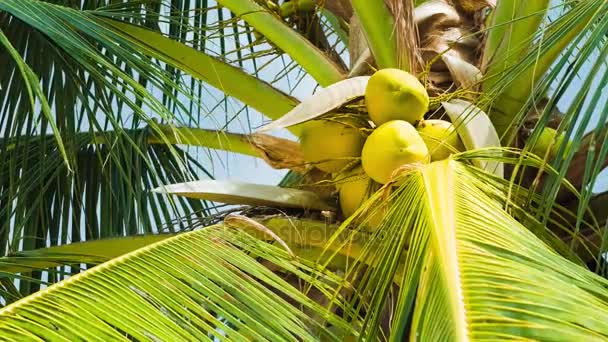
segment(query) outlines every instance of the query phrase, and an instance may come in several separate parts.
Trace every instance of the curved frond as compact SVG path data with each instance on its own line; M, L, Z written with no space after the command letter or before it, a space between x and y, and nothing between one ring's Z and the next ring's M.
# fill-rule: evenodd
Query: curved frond
M486 73L489 75L497 75L514 66L522 56L526 54L529 47L532 43L549 6L549 0L529 1L507 0L505 1L498 1L496 7L491 15L489 28L483 54L483 63L487 68ZM484 89L489 89L493 87L499 78L495 77L486 80L483 84Z
M166 224L176 217L191 215L187 220L167 228L179 231L206 214L209 207L199 200L176 199L172 201L148 191L162 184L192 180L201 168L197 162L181 152L180 158L187 159L193 168L184 168L183 163L173 155L166 145L151 145L147 143L148 130L130 131L75 135L67 146L74 160L72 171L68 169L55 144L53 136L32 136L0 142L0 153L5 157L6 167L0 168L0 215L3 219L0 227L1 253L5 255L9 253L104 238L164 231ZM21 282L19 289L24 294L37 291L38 285ZM42 273L35 273L28 276L42 281ZM106 143L92 144L97 138ZM48 282L54 282L57 278L49 278Z
M399 188L389 196L376 196L371 200L375 208L390 205L384 222L363 247L359 261L366 260L365 264L353 263L346 273L347 278L362 279L357 285L357 297L344 312L351 317L358 317L365 311L361 338L400 340L411 339L437 341L526 338L544 340L556 337L573 340L600 340L608 337L608 281L569 261L554 251L507 212L505 206L518 207L518 201L507 201L508 187L499 186L474 168L455 160L450 159L406 171L399 182ZM387 325L380 325L387 306L396 307ZM364 265L374 264L373 259L378 261L379 268L370 268ZM377 242L371 249L371 241Z
M30 107L32 110L36 105L36 99L40 99L40 106L44 115L48 121L53 132L56 137L56 141L58 149L69 168L69 162L67 154L57 126L55 122L52 118L51 110L49 104L44 95L40 85L40 81L30 67L25 62L7 38L3 31L0 28L0 44L3 45L6 50L13 59L13 63L17 66L26 89Z
M0 119L0 157L8 166L0 171L1 252L29 249L104 236L126 235L156 229L182 210L202 213L203 205L194 201L169 203L149 195L145 190L160 183L191 180L193 175L203 168L180 150L171 146L148 146L145 139L149 132L140 128L145 124L160 137L165 136L154 117L169 121L188 110L183 107L172 111L148 89L165 89L162 94L172 97L173 93L165 88L166 84L175 84L170 75L159 65L118 39L84 12L73 8L44 2L28 1L3 1L0 5L0 26L23 60L38 77L41 89L33 101L24 101L24 79L13 73L17 68L14 62L1 53L0 87L9 91L0 91L1 114ZM95 146L92 136L105 141L107 146ZM61 165L61 154L68 154L67 165ZM95 8L90 2L83 3L86 9ZM105 215L97 215L100 209Z
M312 280L312 275L325 279L314 283L314 289L322 296L327 295L341 279L316 269L307 262L289 257L283 249L264 243L238 231L220 225L179 235L138 250L87 271L42 291L36 296L16 302L0 311L0 330L5 338L86 338L121 339L128 337L140 340L149 339L172 340L194 339L199 340L257 340L290 341L296 338L311 340L322 334L339 341L338 337L353 332L348 324L308 297L298 289L256 260L255 255L282 268L301 281ZM324 325L333 325L333 333ZM34 312L46 312L42 316Z
M307 75L274 46L254 41L253 30L224 8L212 2L163 1L152 4L135 1L20 1L11 0L0 3L0 29L3 34L2 46L14 46L10 54L0 50L0 159L10 166L0 171L0 254L93 239L160 231L168 221L186 214L198 217L206 215L211 208L203 201L181 198L173 200L147 192L161 184L186 182L203 177L214 177L197 160L199 149L177 147L176 142L229 149L242 154L261 156L274 167L297 167L294 155L289 165L275 159L298 148L295 143L266 136L227 135L214 137L208 126L248 134L259 123L249 119L252 110L259 122L264 119L255 109L270 117L279 117L298 102L286 93L294 90ZM292 22L284 28L300 35L303 26L293 31L293 18L283 19ZM170 229L182 229L185 225L177 224ZM319 56L334 47L326 46ZM188 130L174 126L199 127ZM313 51L317 41L307 45ZM278 152L269 149L282 144ZM66 165L60 165L62 155ZM31 292L23 285L24 293Z
M575 214L570 223L577 234L586 234L588 239L605 251L606 241L605 220L593 223L597 228L590 234L583 222L602 216L601 211L589 210L596 192L606 189L603 175L608 164L608 148L604 145L608 103L605 96L608 73L605 62L608 53L606 33L608 25L608 3L599 1L563 1L552 2L545 19L533 34L522 35L522 30L529 32L544 11L533 7L544 5L543 1L531 3L505 0L494 18L504 24L497 27L488 27L491 42L486 47L486 61L491 58L491 51L495 47L495 53L504 54L504 58L491 61L485 77L479 106L486 108L501 138L503 146L511 146L533 151L541 146L541 137L549 129L556 129L556 137L563 137L565 143L557 145L554 141L552 150L542 156L558 172L549 174L543 174L544 167L523 167L524 160L506 174L515 184L530 188L541 194L542 204L532 209L536 219L545 224L552 211L559 206L568 207ZM569 181L580 193L580 198L561 185ZM589 265L598 270L604 262L596 256L597 263ZM532 12L521 16L526 8Z
M193 76L202 80L220 90L227 95L233 96L270 118L275 119L280 117L289 111L297 104L297 100L279 91L271 86L233 66L207 55L177 41L166 37L159 33L140 27L111 20L104 21L105 24L130 38L130 42L152 57L165 62L175 67L188 72Z
M91 264L98 264L112 259L132 251L173 236L175 234L160 234L138 235L116 238L94 240L61 245L52 247L19 252L0 258L0 273L4 276L10 273L15 274L23 272L30 272L34 270L41 270L52 267L65 265L86 263Z

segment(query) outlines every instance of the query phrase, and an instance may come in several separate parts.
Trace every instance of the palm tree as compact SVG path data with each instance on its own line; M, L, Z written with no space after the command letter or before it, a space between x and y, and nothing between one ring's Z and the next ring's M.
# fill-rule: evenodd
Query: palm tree
M605 0L558 1L480 0L290 0L207 0L81 1L0 0L0 239L0 294L4 308L0 310L0 337L9 340L135 339L140 340L416 340L429 341L489 339L602 340L608 338L608 282L605 277L606 195L599 192L608 155L605 125L608 108L606 96L608 4ZM407 70L423 82L431 98L426 118L450 118L467 150L437 162L405 166L348 218L336 206L336 180L306 161L296 140L308 120L344 114L367 117L362 93L372 72L388 68ZM260 158L276 168L290 170L278 187L213 180L213 162L221 162L218 150ZM376 213L382 213L380 222L369 224Z

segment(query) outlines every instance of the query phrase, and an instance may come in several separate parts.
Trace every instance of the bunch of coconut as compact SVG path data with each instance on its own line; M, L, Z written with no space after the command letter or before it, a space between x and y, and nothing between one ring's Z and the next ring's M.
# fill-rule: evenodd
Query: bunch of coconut
M338 191L339 201L343 217L348 219L376 191L384 185L392 182L395 171L409 164L418 163L427 163L447 158L451 154L465 149L451 122L441 120L425 120L424 116L429 109L429 97L424 86L415 76L398 69L381 69L373 74L367 84L365 91L365 105L368 116L361 120L349 115L332 115L308 122L304 125L300 142L305 160L325 173L331 174ZM372 226L379 223L382 215L375 213L368 213L367 222Z

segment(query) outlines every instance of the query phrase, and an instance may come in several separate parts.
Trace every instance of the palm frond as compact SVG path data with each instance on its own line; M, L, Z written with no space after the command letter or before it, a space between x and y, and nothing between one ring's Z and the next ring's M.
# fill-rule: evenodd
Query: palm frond
M337 231L338 225L316 220L301 218L295 220L291 217L285 215L284 210L276 210L252 207L236 207L207 217L189 225L190 230L204 227L210 224L224 221L229 226L235 227L262 241L271 242L281 241L299 257L314 262L325 245L326 239ZM181 233L162 233L138 235L85 241L20 252L12 253L7 256L0 258L0 273L4 277L12 280L28 277L19 274L34 271L50 270L48 268L78 264L97 265L135 250L174 236ZM348 244L348 248L333 250L340 256L331 260L331 269L342 267L348 258L355 258L359 256L362 242L366 241L370 234L364 233L354 233L357 239ZM68 270L64 268L61 275L73 275L79 273L80 269ZM178 219L175 223L186 221L187 217ZM254 215L252 219L239 214ZM266 229L257 229L262 225ZM275 214L269 216L270 211Z
M565 74L561 71L570 61L570 54L576 54L574 65L581 65L590 60L591 53L604 39L603 35L605 23L608 19L604 15L607 5L601 1L591 1L589 2L578 2L568 7L563 4L553 11L564 10L555 20L543 26L536 33L534 37L523 38L522 45L533 42L527 52L523 54L521 45L516 45L506 58L511 59L521 55L520 61L510 69L502 72L498 69L497 74L485 76L489 78L499 78L488 83L495 85L485 89L486 93L484 101L490 101L494 108L493 121L504 143L511 143L513 139L513 132L521 125L528 110L538 104L548 92L549 88L572 72L576 74L580 66ZM492 62L502 65L504 59ZM560 92L555 92L558 97Z
M526 29L541 12L536 11L532 16L517 17L517 13L524 8L524 3L510 13L504 12L514 20L507 19L502 27L488 27L490 37L494 34L493 43L508 44L502 51L508 54L487 68L498 72L486 74L483 81L485 93L480 97L480 106L492 107L489 113L495 126L501 135L503 144L533 150L546 127L557 129L558 135L563 134L568 142L556 147L556 153L544 156L558 172L543 175L544 166L523 167L525 161L521 161L517 174L511 178L514 184L522 185L542 194L542 203L533 209L535 218L546 224L551 212L559 206L567 206L575 213L574 219L568 218L577 235L586 230L584 222L593 221L599 212L589 213L587 204L591 202L596 187L603 182L600 174L608 164L608 150L600 148L605 138L606 115L605 86L607 71L604 64L606 51L607 5L604 1L575 2L563 1L555 3L547 12L547 18L533 35L513 41L514 35L507 33L502 39L498 33L506 28ZM594 246L604 246L605 221L593 222L594 230L587 238L595 239ZM579 198L563 187L564 181L570 182L581 193ZM503 71L499 71L505 63L513 66ZM502 3L513 6L515 2ZM485 48L491 50L492 42Z
M210 208L200 200L177 199L173 201L149 192L151 188L167 183L193 180L195 175L205 172L201 165L178 149L179 158L175 157L167 145L149 145L146 140L148 130L139 130L130 135L125 132L104 135L107 144L91 144L93 134L76 135L68 147L74 160L71 172L60 155L54 136L41 136L18 140L0 145L0 151L8 165L0 171L0 215L3 219L0 229L2 244L2 254L95 239L162 231L170 219L194 212L194 219L204 216ZM30 289L22 281L20 289L25 295L37 290L37 285ZM169 228L173 230L184 229L192 220ZM184 168L182 160L188 160L191 168ZM36 273L30 277L42 279L42 274ZM126 138L137 143L134 147Z
M184 182L209 174L192 155L170 145L176 142L200 142L202 130L186 138L180 130L173 129L174 122L202 125L203 120L210 121L211 111L203 107L201 88L195 89L182 79L184 72L205 78L213 85L220 85L215 72L232 71L250 81L256 90L264 88L274 95L263 107L272 116L290 108L296 100L218 60L202 75L196 57L205 56L189 47L186 37L194 28L188 25L193 3L165 2L157 6L131 2L119 4L85 1L76 6L71 2L56 4L30 0L2 2L0 22L4 46L15 47L0 55L4 68L1 73L0 100L2 107L0 122L1 145L0 158L12 167L2 170L1 213L3 219L1 252L32 249L67 242L155 230L164 223L187 212L204 214L202 202L189 200L165 201L147 193L147 189L166 183ZM100 16L111 14L157 30L168 22L168 35L177 40L171 47L174 54L156 52L124 32L112 28ZM244 141L237 137L229 141L242 153L261 155L270 161L273 157L258 140ZM147 35L165 44L168 39L151 30ZM174 55L185 51L190 58L186 63ZM199 34L203 34L206 22L198 22ZM61 154L67 160L65 167L57 163ZM234 118L226 115L226 121L218 126L227 126ZM135 25L117 24L139 32ZM220 12L211 6L202 12ZM152 146L148 144L164 143L169 146ZM157 118L170 124L159 125ZM251 89L241 94L255 94ZM14 71L23 70L23 77ZM99 217L99 210L108 211Z
M42 291L39 295L13 303L0 312L0 328L7 334L59 334L64 337L85 338L88 331L112 337L118 332L134 338L204 338L209 335L221 339L249 338L283 340L295 337L317 339L321 335L337 339L350 335L368 339L402 340L406 338L441 340L476 338L518 338L548 339L559 335L569 339L598 340L608 336L608 282L562 257L511 216L504 207L518 208L519 199L508 201L508 183L461 162L476 155L471 153L457 156L461 161L450 159L410 170L400 178L398 187L387 197L382 191L372 197L372 205L378 207L389 205L388 213L379 230L362 235L363 231L347 229L353 218L336 230L298 220L261 221L274 235L249 227L236 225L227 217L225 224L172 237L121 257ZM327 240L326 254L319 259L322 263L344 269L343 277L328 273L317 264L296 256L307 255L306 248L321 248ZM268 269L268 263L283 274L295 275L305 286L297 288ZM75 308L80 315L89 318L80 325L73 324ZM54 304L58 308L44 316L32 314ZM310 298L312 292L319 294L324 304L320 305ZM267 244L278 239L288 241L287 245L277 246ZM337 317L330 308L339 308L344 317ZM319 234L333 234L329 240L319 238ZM339 256L347 259L337 263L330 263ZM282 246L299 248L293 253ZM144 322L136 318L145 314L147 318Z
M156 99L146 86L164 89L165 84L174 84L163 68L125 44L119 45L110 32L83 12L72 8L38 1L8 1L1 4L2 14L0 25L29 68L40 77L41 92L29 103L24 101L23 78L11 74L20 61L3 54L2 87L10 90L0 94L3 105L0 126L2 137L1 159L7 161L9 167L2 170L2 216L5 220L2 229L2 252L46 246L48 237L51 245L69 241L131 233L151 229L181 210L201 211L202 204L179 202L177 206L161 201L151 209L146 206L150 199L144 190L168 179L190 180L200 164L183 165L188 158L171 146L147 146L144 134L129 134L124 128L141 128L142 122L149 124L150 130L164 137L153 115L171 122L176 115ZM107 145L101 147L93 145L84 132L101 135ZM69 155L66 166L58 164L58 155ZM107 215L96 215L98 209L107 210ZM173 96L167 90L164 95ZM49 58L36 58L42 55Z
M44 248L13 253L0 259L0 295L3 305L8 305L30 294L32 287L43 288L72 276L97 264L102 263L137 249L165 239L174 234L155 234L139 235L79 242Z
M235 67L197 51L177 41L165 37L159 33L136 26L108 20L103 22L130 38L130 42L149 55L187 72L194 76L219 89L227 95L233 96L272 119L277 118L286 113L294 107L297 101L263 82Z
M371 199L371 209L389 205L384 222L363 246L361 254L345 272L346 279L358 279L355 295L344 311L347 317L362 319L361 338L396 340L415 339L428 340L505 339L517 338L550 339L557 333L566 339L601 340L608 335L607 281L582 267L565 259L537 237L506 211L505 203L511 207L517 207L519 201L509 201L508 183L496 183L493 176L486 175L475 168L454 160L446 160L406 171L398 183L400 187L388 195L378 194ZM387 307L393 307L388 326L380 324L386 317ZM347 237L332 242L349 241Z
M16 278L18 273L29 272L36 270L42 270L53 267L75 264L99 264L135 250L168 238L176 234L169 234L161 233L159 234L136 235L124 237L103 239L72 243L68 244L33 250L17 252L4 257L0 258L0 272L4 277L8 274L15 274Z
M36 104L36 98L40 99L40 106L43 114L48 121L51 129L57 138L56 142L59 150L67 165L68 162L68 158L62 141L59 136L59 131L54 119L53 121L50 107L43 94L40 84L40 82L30 67L26 64L1 29L0 30L0 42L8 52L17 68L15 71L19 71L25 88L27 92L27 97L29 100L29 104L31 109L35 108Z
M29 196L25 202L43 203L42 192L17 192L28 179L15 176L24 172L23 165L33 167L30 150L13 146L26 145L35 148L30 142L32 136L45 136L53 132L57 143L42 141L37 142L71 157L67 168L86 167L83 163L76 167L74 156L87 147L80 138L88 132L107 143L104 154L92 145L87 151L97 153L98 164L106 165L105 160L125 160L127 165L143 165L150 173L137 173L144 178L135 181L133 173L123 170L121 179L137 184L140 180L149 188L162 183L192 180L193 176L207 173L195 159L170 146L165 149L172 155L168 173L181 176L173 181L162 181L165 167L153 167L160 155L147 153L126 129L139 129L145 124L157 139L154 143L171 144L181 132L172 129L174 121L185 125L232 127L237 116L244 116L245 126L241 121L238 130L247 132L254 124L249 119L249 108L239 103L233 113L229 113L232 105L226 96L217 90L212 91L196 77L240 98L271 117L278 117L292 107L297 101L229 64L244 67L242 53L214 48L213 34L220 32L218 38L222 46L229 39L239 43L243 34L251 35L249 27L240 25L234 26L233 39L223 33L237 21L231 17L224 20L222 14L226 10L209 2L198 3L169 1L151 5L134 2L115 3L84 1L76 7L70 2L56 4L29 0L3 2L0 26L6 33L5 43L15 45L14 53L0 55L7 68L3 70L1 88L9 90L0 92L0 101L3 105L0 127L3 141L10 148L0 151L2 160L10 160L15 169L9 174L11 188L4 192L6 203L19 196ZM188 205L171 211L165 202L149 210L144 208L148 201L137 186L124 186L121 197L143 206L138 214L148 221L167 221L174 217L172 212L189 212ZM12 76L18 64L40 77L40 85L24 89L22 78ZM266 146L256 140L249 146L243 141L240 151L252 154L257 152L270 162L276 162ZM75 184L83 184L82 174L94 176L97 171L75 172ZM9 205L3 211L8 223L16 213ZM56 157L40 153L50 159L40 159L41 163L54 166ZM218 78L218 74L237 78L241 82L227 82ZM111 23L102 17L122 19L133 24ZM42 89L31 102L27 89ZM63 220L62 234L71 229L71 220ZM79 232L81 215L75 215L74 232ZM33 222L37 210L32 207L30 213L23 215ZM80 211L64 203L62 212ZM116 226L115 231L134 232L141 228L122 229ZM215 54L218 58L211 58L194 49ZM241 57L228 63L229 55L235 54ZM128 155L141 160L130 162L123 158ZM100 186L92 186L85 191L101 191ZM281 76L268 80L272 82L286 81ZM47 102L41 115L36 107ZM42 50L47 58L34 59ZM48 172L60 173L62 169L49 168ZM193 42L187 38L191 33L199 41ZM44 241L46 237L33 234L33 238ZM263 89L267 90L268 97L259 97ZM140 217L127 213L130 221ZM157 118L170 125L158 125ZM255 67L253 72L259 74L263 69ZM144 30L136 25L143 25L153 30ZM155 44L144 44L146 40L154 40ZM67 190L72 181L63 182ZM84 221L94 216L91 210ZM164 150L159 146L153 146L154 150ZM223 120L216 115L221 110ZM212 100L201 103L204 97ZM34 189L30 183L23 186ZM49 178L44 174L40 181ZM306 74L300 72L299 80ZM188 142L187 137L179 142ZM23 248L32 248L27 243Z
M499 1L496 8L491 15L491 23L488 30L488 34L484 48L483 61L484 65L489 66L484 72L489 75L497 75L514 66L522 56L526 54L527 50L534 40L536 34L540 25L544 18L549 4L548 0L522 3L515 1ZM484 89L491 89L499 77L489 77L483 84Z
M339 341L339 336L354 332L348 324L308 297L298 289L252 257L257 256L284 269L297 279L305 282L314 276L323 278L324 282L315 282L315 289L323 296L336 287L339 278L316 268L310 263L289 257L285 250L260 241L238 231L220 225L179 235L154 244L87 271L42 291L37 297L18 301L0 311L0 329L4 337L57 338L122 338L174 340L184 339L215 340L248 339L282 341L297 338L312 340L322 334ZM338 329L337 333L328 330L329 324ZM46 315L33 314L33 309ZM53 311L44 309L54 305Z

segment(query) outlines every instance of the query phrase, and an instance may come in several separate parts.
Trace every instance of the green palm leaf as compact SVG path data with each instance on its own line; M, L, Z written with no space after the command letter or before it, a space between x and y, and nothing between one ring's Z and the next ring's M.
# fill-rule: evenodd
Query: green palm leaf
M493 121L503 142L512 143L514 130L522 124L525 115L532 105L548 93L550 87L567 79L572 79L560 72L570 60L567 52L576 54L577 60L575 73L579 73L581 65L590 60L591 54L604 40L603 34L607 19L605 15L607 4L602 1L577 2L569 7L562 3L563 11L557 18L537 31L533 37L528 36L520 37L516 43L512 41L509 49L496 47L508 59L500 58L490 65L489 69L501 69L504 63L508 64L518 55L522 56L520 61L510 69L487 76L493 80L486 81L488 89L484 89L485 95L497 111L493 116ZM514 30L525 30L537 24L533 22L544 12L534 10L530 17L515 18ZM537 41L526 50L527 45L533 40ZM555 101L564 94L556 93ZM488 56L492 56L492 51L487 51ZM577 46L586 46L582 49L577 49ZM523 10L523 5L519 4L520 10Z
M73 173L68 170L52 138L42 137L9 141L1 147L11 162L11 168L0 169L0 183L4 191L0 197L0 216L13 218L2 223L3 240L9 244L2 247L14 252L22 242L22 249L45 247L47 236L51 241L51 245L83 240L158 231L168 219L160 219L181 216L181 210L200 213L204 208L200 201L177 201L173 203L149 193L148 189L169 182L194 180L193 176L200 167L194 161L192 169L184 169L181 160L184 156L174 157L167 145L149 145L145 137L149 134L145 129L128 133L99 135L83 134L76 136L71 145L75 161ZM104 139L108 144L90 145L93 139ZM73 221L61 220L61 215L73 215ZM98 205L106 214L101 216L96 215ZM141 202L134 201L129 193L135 193ZM136 146L130 144L126 139L134 139ZM121 146L121 153L115 153L116 146ZM155 203L149 209L145 203Z
M116 238L94 240L67 244L63 245L40 249L19 252L0 258L0 274L6 275L10 273L16 274L22 272L30 272L34 270L42 270L51 267L82 263L97 264L107 261L132 251L173 236L175 234L150 234L146 235L139 235Z
M10 42L2 30L0 28L0 42L9 53L14 60L24 82L30 104L30 108L34 108L36 104L36 99L40 99L40 105L44 114L44 115L49 122L53 132L57 138L57 146L62 156L67 164L68 158L63 143L59 136L59 130L54 120L52 120L50 107L44 96L40 85L40 81L30 67L24 61Z
M345 226L335 231L327 256L342 252L349 241L362 242L356 254L346 254L352 261L334 264L344 268L345 279L320 271L314 263L293 256L285 249L262 242L296 235L287 232L292 224L266 224L280 234L273 238L254 228L248 236L231 224L215 226L167 239L123 256L42 291L38 296L16 302L0 312L0 329L7 334L67 337L105 336L109 338L119 333L138 339L153 338L165 339L206 337L287 340L293 338L311 339L337 331L334 337L362 333L361 338L443 340L530 338L544 340L560 336L566 339L599 340L608 337L608 282L561 257L505 211L499 198L506 196L505 184L480 177L480 170L454 160L447 160L412 170L402 176L401 185L387 200L375 205L390 203L389 213L380 229L365 239L353 239L358 232L345 230ZM341 307L345 317L339 318L262 265L253 256L266 260L321 292L333 306ZM314 227L298 241L290 241L287 245L298 246L314 243ZM396 309L385 326L381 318L388 302ZM35 313L53 304L57 308L43 317ZM75 325L75 312L88 320ZM120 308L120 315L110 314L108 308ZM350 297L340 295L355 285ZM355 283L347 286L346 279L360 279ZM388 294L387 288L393 288L394 296ZM285 297L297 306L283 302ZM269 308L265 303L280 303ZM332 332L324 324L334 325Z
M316 270L311 264L289 257L284 250L264 243L247 235L220 225L180 235L154 244L99 266L42 291L34 300L28 299L16 302L0 311L0 330L5 338L88 338L121 339L126 338L172 340L190 339L207 340L213 337L223 340L251 339L280 341L298 338L315 339L321 331L331 334L321 323L325 321L346 332L350 329L345 322L327 311L246 253L252 253L280 266L304 281L313 275L323 277L326 283L318 283L318 290L327 294L340 278ZM309 314L290 304L287 299L308 310ZM311 313L320 314L320 322L314 320ZM48 313L40 316L32 313L41 310ZM120 309L119 315L108 308ZM51 306L55 308L51 311L46 310Z
M363 280L357 286L357 300L351 301L345 311L350 318L359 317L363 308L367 312L361 332L364 339L374 339L389 335L391 340L419 340L439 341L524 338L549 340L559 336L565 340L600 340L608 337L608 281L567 260L542 241L504 210L503 201L507 195L508 184L496 183L473 167L454 160L448 160L411 170L402 176L401 185L388 199L376 196L369 205L379 208L389 202L390 208L383 224L364 246L359 261L366 260L365 265L353 263L346 276ZM395 306L395 312L390 321L390 329L380 329L380 320L387 305ZM396 296L389 296L394 282L399 285ZM376 269L367 267L375 262L379 265ZM517 201L510 204L517 207Z
M220 137L214 142L213 132L202 130L185 132L170 125L159 125L151 116L158 116L167 121L194 121L194 112L201 109L200 96L183 84L160 63L159 59L225 90L236 89L244 101L255 99L254 107L272 116L278 116L291 108L296 100L230 65L207 56L182 43L132 25L114 23L126 32L107 26L107 21L88 12L38 1L8 1L1 4L0 28L6 28L8 37L2 45L16 44L3 77L0 87L12 91L0 93L0 101L7 105L3 108L0 132L4 136L0 144L0 157L14 167L2 171L0 193L3 241L11 240L8 245L11 250L24 237L23 249L42 247L48 235L52 244L88 237L111 236L152 230L175 217L191 211L200 212L203 207L199 201L183 201L167 202L150 196L145 190L162 184L188 181L207 172L194 158L171 146L150 146L146 143L173 144L177 141L213 147L224 146ZM11 78L12 65L22 66L27 80L35 80L26 89L40 89L33 72L41 76L42 88L29 103L22 100L29 92L20 88L19 78ZM258 149L252 146L242 137L226 135L229 147L245 154L260 155ZM136 4L99 9L95 14L133 17L138 10ZM25 47L17 32L26 32L28 36L40 36ZM139 18L147 25L154 26L158 20L149 20L156 9L152 6L146 8L150 17ZM48 50L48 61L32 61L30 56L41 54L37 49ZM137 34L163 47L164 53L146 46ZM36 113L34 100L52 106L42 106L44 116ZM218 74L239 77L233 83L218 79ZM70 159L65 167L58 164L57 153ZM87 2L81 8L89 10L104 5ZM97 204L107 213L100 218L95 217ZM53 128L54 137L46 135L47 126ZM269 97L258 96L262 88L268 91ZM75 219L70 223L59 218L71 216ZM142 121L147 123L148 129L140 129ZM168 34L175 34L173 22ZM169 99L180 104L171 107ZM24 62L16 52L26 55ZM94 143L105 143L106 147L95 146ZM252 91L250 86L257 86L257 93ZM157 100L159 90L164 100ZM4 252L7 244L3 243L0 251ZM46 182L46 191L39 191ZM112 210L120 206L127 210Z
M120 47L103 32L103 27L81 11L68 7L37 1L9 1L1 3L0 27L23 60L39 78L41 90L31 102L23 100L26 92L23 78L11 76L20 60L2 53L1 87L10 91L0 91L0 100L3 104L0 128L0 158L11 166L0 170L0 207L2 243L1 252L45 247L48 239L51 245L103 236L123 235L155 230L181 211L203 211L201 201L178 201L170 203L146 194L145 189L170 181L190 181L196 170L204 170L200 165L172 146L148 146L145 140L146 130L127 131L142 127L146 121L159 137L165 136L156 121L151 118L150 111L165 119L172 119L175 115L157 100L156 96L146 90L148 86L163 89L168 84L176 84L161 66L125 47ZM106 142L107 146L95 146L92 135ZM90 9L98 5L87 1L83 8ZM98 217L97 209L105 210L106 214ZM162 93L171 96L172 90Z
M212 176L195 157L196 152L172 146L177 143L228 149L236 152L263 157L271 162L274 154L244 135L225 134L203 129L175 129L173 122L188 126L198 125L211 114L206 106L214 107L213 103L202 104L201 82L198 89L182 79L186 73L219 88L272 117L278 117L297 103L293 98L231 65L221 56L214 58L194 49L210 50L192 43L185 37L189 31L204 37L208 22L200 18L196 27L189 26L184 19L193 3L172 1L170 7L184 10L165 14L161 6L84 1L78 7L69 2L28 1L5 1L0 6L0 28L5 33L2 46L13 47L11 54L0 54L0 58L7 67L0 72L0 88L11 91L0 91L0 101L3 105L0 121L0 158L12 167L0 170L1 254L93 239L160 231L171 220L191 213L195 216L205 215L209 207L199 200L171 199L151 194L147 191L162 184L186 182L202 176ZM201 13L220 13L221 8L201 8ZM101 16L123 19L134 24L113 22ZM25 78L12 77L12 70L23 70ZM235 119L226 115L226 122L217 124L224 127ZM170 229L185 229L185 223L181 222ZM40 114L36 107L47 102ZM232 23L228 20L218 24L222 27ZM158 124L156 117L171 124ZM22 290L27 294L30 290L22 284ZM223 95L219 104L227 104ZM34 274L32 278L41 278L43 274ZM141 29L138 23L153 30ZM267 96L259 96L265 88ZM42 55L46 58L31 58Z
M294 107L297 101L256 78L247 74L241 70L226 63L220 61L174 40L167 38L156 32L139 27L110 20L102 21L109 26L126 35L130 41L148 54L181 69L219 89L227 95L232 95L272 119L280 117Z

